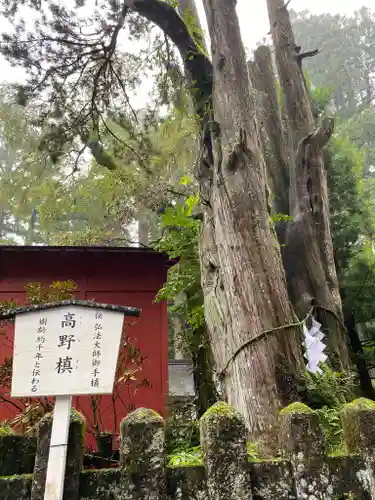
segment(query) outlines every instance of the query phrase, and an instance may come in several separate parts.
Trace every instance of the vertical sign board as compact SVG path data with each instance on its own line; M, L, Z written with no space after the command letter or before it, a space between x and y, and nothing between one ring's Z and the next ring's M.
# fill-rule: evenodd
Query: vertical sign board
M123 323L124 313L119 310L71 305L47 309L34 310L16 315L11 396L19 397L56 396L46 481L45 500L62 500L68 435L72 395L112 394Z

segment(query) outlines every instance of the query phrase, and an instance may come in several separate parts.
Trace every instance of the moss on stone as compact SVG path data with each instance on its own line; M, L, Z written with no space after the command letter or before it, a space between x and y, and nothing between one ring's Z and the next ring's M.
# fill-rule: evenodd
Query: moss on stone
M305 413L311 414L316 413L310 407L303 403L299 402L294 402L284 408L280 411L280 415L295 414L307 414Z
M120 479L120 469L102 469L98 470L89 470L81 472L79 486L79 497L82 499L109 500L114 500L118 497L117 490Z
M24 479L25 481L32 480L33 476L33 474L29 473L31 474L16 474L9 476L0 476L0 479L3 481L12 481L16 479Z
M359 398L345 405L344 406L341 413L341 418L343 426L345 440L349 453L353 453L362 454L367 450L375 448L375 436L374 432L375 426L375 403L369 399L363 398Z
M14 434L4 434L0 434L0 476L10 476L14 474L19 474L30 473L33 471L37 444L35 438Z
M241 415L231 406L224 402L221 401L216 403L207 410L202 416L200 420L201 423L209 421L213 418L215 419L221 416L224 416L233 419L242 419Z
M82 413L81 413L77 410L74 408L72 408L71 411L70 418L70 422L78 422L85 423L85 418Z
M163 417L155 411L150 409L144 408L139 408L128 415L122 420L121 425L121 433L125 426L126 427L130 425L153 423L159 423L164 425L164 421Z
M346 404L343 406L343 410L375 410L375 402L366 398L361 397L363 398L358 398L351 402Z
M16 475L4 477L0 477L0 500L29 500L31 495L31 491L32 475L28 474L22 475Z

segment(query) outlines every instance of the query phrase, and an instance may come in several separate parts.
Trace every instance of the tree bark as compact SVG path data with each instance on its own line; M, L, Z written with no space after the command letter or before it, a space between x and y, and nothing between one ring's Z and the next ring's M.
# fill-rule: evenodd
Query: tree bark
M274 211L278 213L289 214L289 197L288 193L289 185L289 167L287 149L285 138L285 134L277 98L276 85L270 49L266 46L259 46L255 52L254 57L254 61L249 61L249 73L253 86L259 93L259 100L258 104L261 109L261 118L265 131L264 137L262 142L264 146L268 177L271 181L271 188L274 200L273 203Z
M289 300L279 247L270 222L264 160L260 151L259 135L254 118L254 108L251 101L249 79L234 0L207 0L205 4L211 41L213 64L202 53L180 19L166 3L155 0L131 0L129 6L159 25L178 47L188 73L193 90L196 112L202 122L202 145L197 167L204 217L204 221L200 244L200 252L205 313L215 364L221 378L224 395L228 401L243 413L252 438L260 443L262 437L267 443L276 442L275 429L280 408L298 398L299 374L303 367L299 326L295 324L296 318Z
M326 172L324 166L322 149L333 133L333 119L326 119L316 131L311 103L301 65L304 57L316 54L316 51L301 54L301 49L295 42L288 11L283 0L267 0L268 9L280 80L284 95L285 110L288 123L288 132L295 156L290 159L290 213L293 219L286 233L286 244L283 248L284 266L287 274L289 294L295 309L301 319L314 304L317 317L327 334L328 354L331 365L336 369L348 370L350 365L338 281L335 268L332 239L330 229Z
M186 15L194 19L195 29L196 27L196 32L194 33L194 37L198 42L201 48L207 53L207 48L206 43L204 37L202 26L199 18L198 9L197 11L195 0L179 0L178 9L179 14L183 19Z
M213 120L210 126L212 149L207 148L202 158L199 178L205 210L205 220L201 243L202 282L205 298L205 314L217 369L222 377L223 389L226 399L243 413L253 438L270 438L269 431L274 427L280 407L298 397L296 377L302 361L297 328L282 329L260 337L262 332L296 321L287 294L278 245L270 226L264 164L260 149L258 130L255 123L245 58L234 1L220 0L213 3L208 0L205 4L211 41L214 73L213 88ZM244 342L249 344L241 349Z

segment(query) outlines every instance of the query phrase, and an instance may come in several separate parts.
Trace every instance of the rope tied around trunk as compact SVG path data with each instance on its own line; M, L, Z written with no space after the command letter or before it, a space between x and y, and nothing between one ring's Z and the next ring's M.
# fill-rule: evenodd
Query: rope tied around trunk
M229 359L224 368L220 371L218 376L220 380L224 378L225 373L229 366L243 349L254 343L259 341L265 338L269 335L283 329L287 329L301 326L311 317L313 312L315 308L319 308L319 306L314 305L303 319L297 322L279 326L271 329L260 332L260 333L240 346Z

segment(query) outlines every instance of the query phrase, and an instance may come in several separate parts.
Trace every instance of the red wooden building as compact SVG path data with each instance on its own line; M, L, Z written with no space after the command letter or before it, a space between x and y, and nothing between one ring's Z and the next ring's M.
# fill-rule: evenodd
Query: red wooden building
M151 408L163 414L165 409L168 392L168 326L166 304L154 302L155 295L166 280L168 261L165 255L149 250L136 248L88 247L54 247L0 246L0 301L13 299L22 304L25 304L25 284L32 282L40 282L48 285L53 281L73 280L79 286L74 298L136 307L142 310L140 319L129 318L125 321L132 324L125 327L125 335L129 337L131 344L140 349L140 355L145 359L136 381L117 385L115 401L111 396L101 396L98 409L95 413L99 422L100 430L118 433L119 423L129 410L139 407ZM94 419L92 402L88 397L80 396L73 401L74 406L85 414L89 431L94 428ZM4 400L5 392L0 389L0 421L7 420L16 414L18 410L12 403ZM12 331L0 337L0 366L12 353ZM95 447L94 437L90 436L87 444L91 447ZM140 381L144 382L140 388Z

